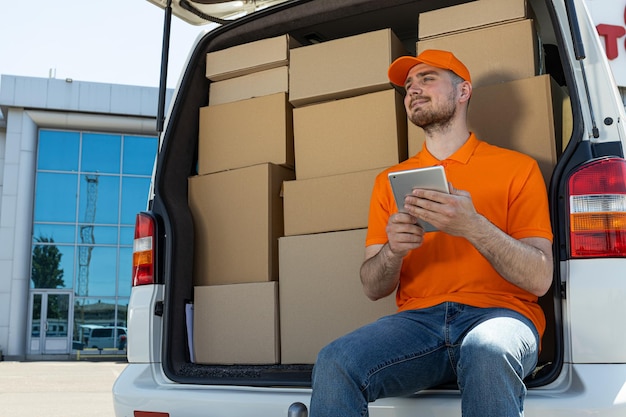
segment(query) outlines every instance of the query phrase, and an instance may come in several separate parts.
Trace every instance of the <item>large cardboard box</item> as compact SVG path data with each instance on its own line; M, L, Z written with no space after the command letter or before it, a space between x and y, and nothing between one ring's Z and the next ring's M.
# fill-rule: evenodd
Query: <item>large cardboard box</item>
M280 274L281 362L285 364L314 363L320 349L333 340L357 328L374 321L383 316L395 313L396 309L395 299L393 295L374 302L365 297L360 281L359 270L364 258L365 238L366 230L358 230L300 236L285 237L280 239Z
M271 164L261 164L255 166L189 178L189 203L193 218L195 235L194 268L194 285L213 285L278 280L278 238L283 235L283 208L280 194L283 181L294 179L293 170Z
M526 0L479 0L471 2L422 13L419 15L418 36L421 39L487 26L520 20L533 16Z
M277 364L280 360L278 302L278 283L274 282L207 286L196 286L194 290L194 354L196 363L207 364Z
M521 21L484 28L418 41L417 46L418 53L428 49L437 49L450 51L466 65L470 72L474 88L484 85L493 84L531 77L539 73L539 56L540 50L533 20L526 19Z
M471 131L475 132L478 138L494 145L519 151L533 157L538 163L548 186L552 172L562 148L562 122L563 102L566 98L563 91L548 74L521 80L478 88L473 91L468 113L468 122ZM424 139L423 130L411 124L409 128L409 148L412 155L421 150Z
M203 174L244 167L262 163L271 163L290 167L294 165L292 108L285 92L236 102L204 107L200 109L198 156L198 174Z
M209 93L209 105L216 105L221 104L279 93L288 91L288 66L284 66L275 68L225 80L211 83Z
M409 54L400 41L390 29L376 31L294 49L291 53L290 70L290 101L296 107L311 103L343 98L391 88L387 75L387 70L390 63L398 57Z
M299 46L298 42L286 35L269 38L236 46L218 51L208 53L206 59L206 77L212 81L218 81L272 68L287 65L289 61L290 49Z
M393 89L360 96L302 107L294 109L294 141L297 179L303 179L363 171L393 165L405 159L407 154L406 135L406 118L402 96Z
M286 181L283 186L285 236L365 228L368 222L369 204L375 177L383 168L378 168L373 170L300 180Z

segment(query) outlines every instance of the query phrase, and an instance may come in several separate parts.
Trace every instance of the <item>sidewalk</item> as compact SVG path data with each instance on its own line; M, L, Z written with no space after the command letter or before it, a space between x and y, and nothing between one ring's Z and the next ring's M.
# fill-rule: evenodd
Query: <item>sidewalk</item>
M0 362L0 417L31 417L35 416L58 417L114 417L111 389L115 380L128 363L122 362L98 361L100 362L81 361L47 362Z

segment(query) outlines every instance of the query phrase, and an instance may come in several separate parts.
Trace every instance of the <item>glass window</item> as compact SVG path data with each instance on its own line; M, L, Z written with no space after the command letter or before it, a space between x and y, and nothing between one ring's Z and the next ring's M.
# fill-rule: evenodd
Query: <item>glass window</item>
M123 296L130 296L131 289L132 271L132 259L133 255L132 252L132 248L120 248L119 275L118 295Z
M32 288L46 288L50 289L69 288L72 286L74 250L73 246L61 246L53 244L36 244L33 248L32 261L31 284Z
M82 140L82 149L81 172L94 172L120 174L120 166L121 136L117 135L92 133L84 133Z
M75 289L76 296L114 296L115 292L117 272L117 247L86 246L82 245L78 246L77 269L77 275Z
M41 130L39 136L38 162L37 166L39 170L48 170L69 171L74 172L78 170L78 159L80 134L77 132L70 132Z
M151 176L155 159L158 144L157 137L130 136L124 136L123 165L123 174L147 175Z
M139 211L143 211L147 208L148 195L150 184L150 178L124 177L122 180L122 203L121 224L135 224L136 216Z
M127 312L128 308L129 298L128 298L123 297L118 299L117 303L118 307L117 316L117 325L123 327L127 327Z
M80 188L79 221L85 223L118 224L119 199L119 176L83 175L82 174Z
M31 327L31 337L40 337L41 321L41 312L42 298L42 294L33 294L32 320Z
M121 226L123 227L120 227L120 245L127 245L132 246L134 241L134 227L125 226Z
M35 196L35 221L44 222L67 222L74 223L76 219L77 174L39 173L37 176Z
M76 230L75 226L71 225L42 224L35 223L33 230L33 241L37 242L44 238L57 243L74 243L76 238L75 234Z
M98 326L112 326L115 322L115 303L114 299L93 298L84 298L75 298L74 316L75 318L75 328L83 327L83 334L90 334L90 330Z
M158 137L46 130L41 129L39 135L32 246L32 265L31 288L72 288L76 294L73 319L75 323L73 340L77 349L86 346L93 329L105 326L113 327L118 334L125 333L127 309L131 290L133 237L136 213L146 209L151 176L158 145ZM32 326L39 331L40 319L34 316ZM67 330L59 327L58 332Z

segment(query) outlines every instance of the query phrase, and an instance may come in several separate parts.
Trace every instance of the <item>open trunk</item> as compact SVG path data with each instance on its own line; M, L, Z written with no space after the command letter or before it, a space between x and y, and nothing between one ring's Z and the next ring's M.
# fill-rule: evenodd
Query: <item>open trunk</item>
M313 1L288 1L266 11L261 11L226 24L210 32L200 40L191 57L170 110L169 122L163 136L154 186L152 210L158 221L161 243L158 248L162 262L157 268L156 282L165 285L163 354L162 362L165 373L171 380L185 384L212 384L266 386L310 386L312 364L230 365L200 365L191 362L185 325L187 303L194 298L194 220L188 203L188 178L197 174L198 159L199 109L208 105L211 83L206 76L206 57L207 53L267 38L287 34L304 46L390 28L410 54L415 54L418 37L418 17L421 13L467 2L455 0L342 0L317 0ZM537 387L548 383L558 376L563 360L559 277L555 275L553 289L539 301L544 308L548 325L543 341L543 348L537 369L527 380L528 387ZM560 39L548 17L555 14L543 0L530 1L535 16L541 16L534 22L538 43L538 71L535 75L548 74L566 97L572 71L570 67L563 68L558 52ZM557 138L544 138L555 146L551 151L557 158L568 141L571 127L560 123L572 109L566 106L561 109L566 113L555 118ZM553 224L556 248L562 236L564 224ZM555 193L551 191L552 210L556 210ZM555 265L559 264L559 251L555 252Z

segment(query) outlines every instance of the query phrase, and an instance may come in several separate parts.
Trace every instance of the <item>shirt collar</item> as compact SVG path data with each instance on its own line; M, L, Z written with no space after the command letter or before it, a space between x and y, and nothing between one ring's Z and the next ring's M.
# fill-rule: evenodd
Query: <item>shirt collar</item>
M455 161L463 164L467 164L480 142L471 131L468 139L455 153L448 157L445 161ZM432 155L428 150L426 146L426 142L424 142L422 149L419 153L418 156L421 162L428 166L433 165L438 165L443 162Z

